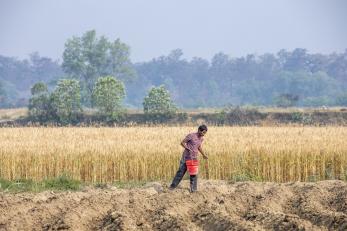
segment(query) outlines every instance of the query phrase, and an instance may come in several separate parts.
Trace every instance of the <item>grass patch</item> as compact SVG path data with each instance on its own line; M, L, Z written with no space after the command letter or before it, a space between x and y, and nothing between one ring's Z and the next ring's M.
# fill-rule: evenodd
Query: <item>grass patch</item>
M55 178L46 179L42 181L36 182L32 180L22 179L13 180L11 181L0 178L0 192L10 192L14 193L23 192L39 192L47 190L56 191L75 191L80 190L83 186L88 185L81 182L73 179L66 175L62 175ZM108 188L108 186L112 186L116 187L120 189L129 189L143 187L149 181L117 181L111 184L103 183L98 183L92 184L95 188L104 189Z
M61 175L63 176L55 177L57 178L46 179L42 181L36 182L32 180L23 179L19 179L11 181L3 179L0 179L0 191L7 192L38 192L47 190L60 191L70 190L72 191L79 190L81 187L81 182L76 180L74 180L65 175Z
M232 183L247 181L252 181L261 182L264 180L259 176L257 176L247 172L243 172L245 173L238 173L232 176L232 178L227 182Z
M77 180L74 180L65 175L63 175L56 178L48 179L43 181L44 189L61 190L70 190L74 191L80 189L81 185L81 182Z
M34 182L32 180L22 179L18 179L11 181L3 179L0 179L0 191L9 192L16 192L35 191L40 191L40 183Z
M145 181L117 181L112 184L112 185L116 187L121 189L125 189L136 188L145 186L145 184L149 182Z

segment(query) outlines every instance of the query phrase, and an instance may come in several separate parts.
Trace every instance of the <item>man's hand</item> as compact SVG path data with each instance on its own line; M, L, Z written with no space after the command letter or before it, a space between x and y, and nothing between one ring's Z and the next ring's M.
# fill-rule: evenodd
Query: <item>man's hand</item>
M208 157L203 151L201 147L201 145L198 149L203 156L204 159L208 159Z

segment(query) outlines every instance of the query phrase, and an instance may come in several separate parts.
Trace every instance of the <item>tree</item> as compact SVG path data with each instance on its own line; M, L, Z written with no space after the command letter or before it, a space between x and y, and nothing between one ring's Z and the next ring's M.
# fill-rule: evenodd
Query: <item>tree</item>
M131 79L136 75L130 60L130 48L118 39L112 42L108 41L104 36L97 38L95 30L85 32L82 37L74 37L65 43L65 49L63 55L63 62L62 66L64 71L72 77L80 80L83 94L83 103L90 106L93 87L98 77L109 75L114 77L117 76L123 81L127 81Z
M95 106L99 109L102 114L107 116L107 118L111 119L115 119L119 116L122 109L121 103L125 96L125 88L123 83L115 78L111 76L102 77L98 78L93 90L93 102Z
M322 96L320 97L307 97L304 99L302 101L301 105L304 106L318 107L323 106L330 106L335 104L333 103L336 103L333 98L331 98L326 96Z
M295 105L299 99L299 97L298 95L288 94L282 94L276 97L275 97L274 101L276 105L276 106L281 107L290 107L295 106Z
M2 81L0 81L0 108L6 106L7 102L7 97L5 89L4 89Z
M289 52L288 57L287 55L286 61L284 65L284 69L286 70L293 71L307 71L309 68L309 61L306 49L298 48L297 48L292 51L294 52Z
M158 87L152 87L149 92L147 96L145 97L143 102L144 112L147 114L162 114L171 115L177 112L177 108L171 99L169 92L165 89L164 85L162 85Z
M51 118L52 112L53 114L50 100L50 96L48 92L48 89L46 84L42 82L37 82L31 89L31 97L29 100L29 115L33 120L41 122L45 122L49 120Z
M210 78L207 78L201 85L201 90L196 91L202 93L200 98L204 98L209 101L208 105L215 105L222 106L222 105L230 102L233 92L232 66L229 56L223 53L216 53L212 58L211 62L211 66L208 71ZM217 84L222 82L224 84Z
M343 106L347 106L347 92L342 94L341 94L337 97L336 101L336 105Z
M40 56L38 52L35 52L30 54L30 58L28 61L30 65L30 74L32 75L32 79L31 81L35 80L35 82L43 82L47 83L49 87L56 84L57 80L63 75L63 72L58 61L53 61L52 59L45 57Z
M76 122L78 114L82 111L80 100L81 100L80 89L79 82L76 80L64 79L59 80L56 88L52 94L52 104L54 109L56 113L57 118L60 122L65 124L73 122Z

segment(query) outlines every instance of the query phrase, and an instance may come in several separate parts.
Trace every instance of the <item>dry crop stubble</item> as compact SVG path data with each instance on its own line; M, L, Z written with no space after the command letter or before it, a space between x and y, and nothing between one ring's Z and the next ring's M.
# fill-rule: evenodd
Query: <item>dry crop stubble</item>
M164 127L80 128L69 127L57 128L45 128L41 127L27 128L0 128L0 178L11 180L18 179L28 179L39 180L55 177L66 174L75 179L87 182L106 182L138 180L170 180L175 174L182 151L180 143L187 133L196 131L196 127ZM202 147L209 155L209 179L240 180L256 180L281 182L296 181L312 181L326 179L346 179L347 163L347 144L345 140L347 133L347 128L343 127L210 127ZM201 163L200 177L206 176L205 165Z

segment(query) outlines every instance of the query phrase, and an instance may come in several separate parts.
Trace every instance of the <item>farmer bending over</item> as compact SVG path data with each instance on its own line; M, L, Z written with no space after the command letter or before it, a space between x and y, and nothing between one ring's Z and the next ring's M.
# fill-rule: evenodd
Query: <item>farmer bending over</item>
M208 159L207 155L201 150L201 145L203 141L203 137L207 131L207 125L202 125L198 127L198 132L188 134L185 138L180 144L185 148L181 158L179 168L169 188L171 190L177 187L184 175L187 170L187 168L190 175L190 192L194 192L197 191L197 185L198 163L198 150L202 154L204 159Z

